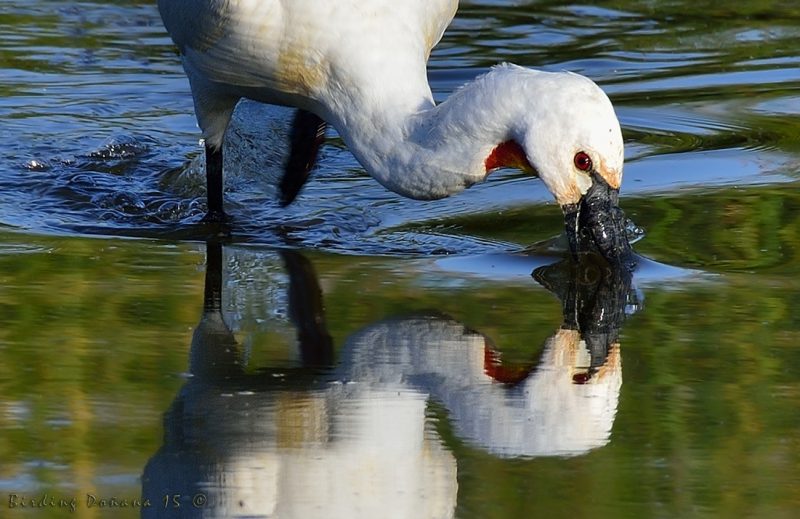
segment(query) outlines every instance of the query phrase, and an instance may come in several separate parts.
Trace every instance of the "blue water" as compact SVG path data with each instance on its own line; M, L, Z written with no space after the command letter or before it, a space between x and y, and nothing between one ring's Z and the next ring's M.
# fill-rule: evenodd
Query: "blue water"
M635 247L641 262L631 279L616 279L596 266L564 264L561 213L538 179L504 170L458 196L435 202L410 201L388 192L367 176L332 129L328 133L312 181L289 209L279 207L275 194L291 110L243 102L234 116L226 159L226 209L234 216L230 235L218 242L200 221L206 210L202 156L188 84L152 1L66 2L8 1L0 12L0 354L0 513L61 518L73 498L79 515L98 517L377 517L794 517L800 507L798 320L799 155L796 122L800 109L799 11L793 2L744 2L734 5L622 2L600 6L551 2L466 1L430 61L429 78L437 101L498 62L588 74L610 94L624 129L626 160L621 206L640 229Z

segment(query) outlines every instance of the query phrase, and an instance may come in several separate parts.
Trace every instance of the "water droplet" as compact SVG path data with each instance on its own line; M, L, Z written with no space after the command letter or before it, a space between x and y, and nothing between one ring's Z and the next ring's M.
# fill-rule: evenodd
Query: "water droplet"
M46 161L35 159L31 159L24 164L24 167L30 171L48 171L52 166Z

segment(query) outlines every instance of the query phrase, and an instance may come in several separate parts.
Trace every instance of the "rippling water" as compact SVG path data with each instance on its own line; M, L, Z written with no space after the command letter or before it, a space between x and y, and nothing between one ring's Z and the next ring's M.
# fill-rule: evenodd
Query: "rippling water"
M791 122L797 114L798 59L788 43L798 36L786 7L735 17L728 8L691 15L682 1L641 12L583 6L565 7L534 2L513 6L466 4L432 58L430 78L438 100L501 60L554 70L569 69L591 76L608 91L618 108L628 143L625 188L626 206L637 211L645 198L682 189L792 182L798 170L792 155ZM36 1L13 6L4 27L7 44L2 109L5 164L0 183L0 221L18 228L42 232L185 237L204 213L202 172L186 165L200 152L188 85L153 5L129 3L69 5ZM437 251L508 250L508 244L455 238L449 233L425 233L463 215L479 219L509 208L525 207L533 213L551 213L553 208L539 208L550 199L538 180L511 174L493 175L489 182L448 200L424 203L405 200L387 192L365 176L335 135L330 136L313 184L288 212L275 203L274 187L289 111L250 105L241 108L231 137L233 153L226 186L236 224L235 239L270 244L285 242L349 252L425 254ZM405 233L404 224L424 225L424 229ZM541 228L541 235L553 234L553 228Z
M187 80L152 2L7 1L0 13L0 348L0 512L62 517L74 498L78 517L156 516L397 517L722 516L793 517L800 508L798 297L800 54L800 8L787 1L747 1L723 6L683 1L564 5L560 2L463 1L458 16L431 58L430 79L437 100L499 62L588 74L610 94L622 122L627 154L621 206L646 233L634 246L644 259L631 280L610 278L592 265L570 266L548 247L564 223L539 180L504 170L459 196L431 203L400 199L367 177L334 132L329 132L312 182L287 211L274 200L289 110L244 103L236 112L226 161L226 202L235 222L229 240L207 243L202 163Z

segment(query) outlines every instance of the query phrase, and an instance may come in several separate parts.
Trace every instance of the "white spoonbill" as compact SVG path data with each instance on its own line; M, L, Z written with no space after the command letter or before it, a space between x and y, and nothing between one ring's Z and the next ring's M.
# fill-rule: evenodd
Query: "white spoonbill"
M334 126L364 169L386 188L409 198L429 200L447 197L485 179L490 172L501 167L515 167L538 175L563 209L572 254L593 246L611 263L631 267L634 263L617 200L623 170L623 139L611 101L590 79L571 73L550 73L501 64L460 89L444 102L436 106L427 79L426 66L431 49L436 45L458 9L458 0L159 0L159 9L166 28L179 49L192 90L196 115L205 141L209 220L223 220L222 141L236 103L242 98L300 108L293 127L291 156L281 184L283 203L290 203L308 177L326 122Z

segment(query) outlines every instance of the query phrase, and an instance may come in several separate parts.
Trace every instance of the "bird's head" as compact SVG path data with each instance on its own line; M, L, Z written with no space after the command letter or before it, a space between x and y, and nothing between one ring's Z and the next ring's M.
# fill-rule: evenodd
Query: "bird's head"
M539 176L563 210L571 252L575 255L593 249L600 253L609 263L631 269L635 266L635 258L627 238L624 215L618 205L618 198L623 172L624 148L620 125L612 105L605 93L592 81L580 75L569 73L537 73L535 87L530 93L537 97L515 131L515 139L499 145L486 161L487 169L501 165L514 166Z

